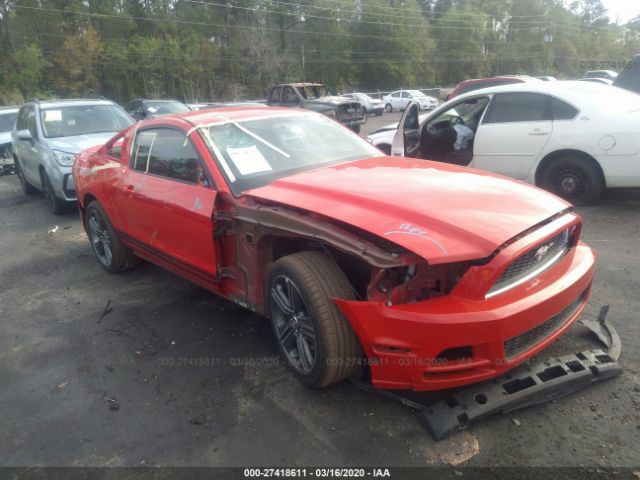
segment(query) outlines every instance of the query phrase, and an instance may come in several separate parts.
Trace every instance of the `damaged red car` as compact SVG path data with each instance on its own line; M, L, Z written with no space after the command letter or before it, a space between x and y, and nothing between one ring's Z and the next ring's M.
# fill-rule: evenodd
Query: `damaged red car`
M586 305L594 274L596 254L580 240L582 220L567 202L534 187L485 172L422 160L385 156L366 141L323 115L289 109L247 107L185 113L144 121L126 129L103 146L81 152L73 168L81 215L96 258L107 271L119 272L133 267L141 257L269 318L280 351L296 375L309 385L323 387L366 369L375 387L389 389L436 390L464 385L498 376L547 347L571 327Z

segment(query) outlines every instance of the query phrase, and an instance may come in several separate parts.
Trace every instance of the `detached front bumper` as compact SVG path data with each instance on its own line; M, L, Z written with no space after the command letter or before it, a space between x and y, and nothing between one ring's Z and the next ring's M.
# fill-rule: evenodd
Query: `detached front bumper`
M389 389L438 390L462 386L499 376L541 351L569 330L580 315L586 305L594 275L596 254L580 241L561 261L535 278L504 293L487 299L457 296L453 294L420 302L390 307L381 302L335 300L357 334L368 358L373 384L379 388ZM494 261L500 261L499 254Z

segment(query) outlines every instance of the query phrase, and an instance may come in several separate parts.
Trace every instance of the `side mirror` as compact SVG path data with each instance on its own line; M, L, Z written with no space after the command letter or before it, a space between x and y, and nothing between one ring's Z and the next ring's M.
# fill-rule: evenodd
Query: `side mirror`
M33 137L28 129L22 129L24 130L20 130L17 132L17 136L20 141L32 141Z

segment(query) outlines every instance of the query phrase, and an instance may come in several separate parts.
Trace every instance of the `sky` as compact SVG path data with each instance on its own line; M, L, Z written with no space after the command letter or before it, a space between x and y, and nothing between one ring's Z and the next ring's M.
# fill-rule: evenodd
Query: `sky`
M640 0L602 0L602 4L608 9L609 16L614 23L618 19L620 24L625 23L640 14Z

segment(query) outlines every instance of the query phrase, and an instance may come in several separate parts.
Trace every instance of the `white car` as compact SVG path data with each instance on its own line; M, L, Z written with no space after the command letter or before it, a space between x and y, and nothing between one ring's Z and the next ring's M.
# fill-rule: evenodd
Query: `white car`
M375 146L386 154L391 155L391 146L399 125L399 122L395 122L384 126L368 134L367 139ZM420 125L423 125L426 119L430 117L430 113L424 113L418 116Z
M576 204L588 204L596 201L606 188L640 187L640 136L637 131L640 120L640 95L618 88L596 83L576 81L559 81L507 85L474 91L455 98L433 112L421 123L417 104L406 109L392 143L391 154L434 160L473 167L507 176L540 186Z
M436 98L428 96L418 90L400 90L391 93L383 97L382 101L385 107L385 112L391 112L395 110L403 111L409 103L414 102L418 105L421 110L430 110L435 109L438 105L438 101Z
M373 113L377 116L381 116L384 111L384 105L382 101L378 99L375 99L364 93L350 93L348 94L343 94L342 97L355 100L359 102L362 106L365 114L369 114Z

